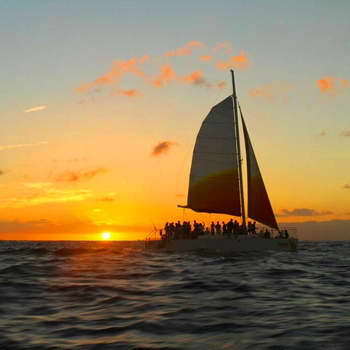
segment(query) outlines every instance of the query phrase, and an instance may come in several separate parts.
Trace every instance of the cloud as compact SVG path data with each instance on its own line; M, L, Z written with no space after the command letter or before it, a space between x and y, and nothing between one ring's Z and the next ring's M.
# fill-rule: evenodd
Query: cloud
M331 220L329 221L317 221L292 222L280 224L281 228L292 229L290 232L296 231L299 239L304 240L315 240L328 240L349 240L350 224L350 220Z
M202 55L204 56L200 56L199 60L204 62L208 62L212 60L212 56L210 55Z
M227 83L225 81L221 81L217 83L217 87L220 89L222 89L226 87L227 85Z
M83 180L87 180L91 179L100 174L106 173L107 171L106 169L102 168L98 168L88 171L66 171L59 174L55 177L55 181L58 182L77 182Z
M342 131L340 134L340 136L349 137L350 135L350 130L345 130L347 131Z
M126 61L116 61L112 62L112 67L106 73L92 81L93 82L84 83L79 86L75 89L76 92L83 93L88 91L97 86L102 86L114 84L120 81L124 74L128 73L142 78L146 78L146 74L139 68L139 64L142 64L148 60L150 56L146 55L140 58L134 57Z
M206 86L210 87L211 86L204 77L202 71L198 70L199 71L195 71L188 75L183 77L183 81L189 84L191 84L201 86Z
M231 54L232 52L233 51L230 43L225 43L226 42L222 43L218 43L213 49L212 48L213 52L217 52L221 50L224 50L226 54Z
M41 106L37 106L29 108L24 110L25 113L28 113L40 111L47 109L47 105L39 105Z
M142 95L140 91L136 89L122 90L124 89L115 89L114 91L113 89L112 95L122 95L128 97L137 97Z
M39 229L44 225L46 225L50 224L50 221L45 219L39 219L41 220L23 221L18 220L6 221L1 221L0 224L0 232L3 233L9 233L28 232L33 231Z
M176 74L171 65L164 65L160 67L160 74L154 79L152 84L157 87L162 87L170 82L170 81L175 79L176 78Z
M142 64L150 59L150 56L147 54L145 55L139 59L139 63Z
M350 184L345 184L343 188L346 189L350 189Z
M190 42L189 42L184 46L175 50L166 52L166 53L163 55L167 57L180 56L184 56L192 54L193 49L195 49L203 47L204 45L203 43L196 41L192 41Z
M168 152L172 146L177 145L177 143L176 142L168 141L164 141L159 143L155 146L154 145L151 155L154 156L158 156L162 154L168 153Z
M74 157L76 158L60 159L53 159L52 161L56 163L57 162L76 163L81 162L83 161L85 161L88 160L84 157L78 158L80 157Z
M0 151L12 149L28 147L37 146L47 144L49 143L46 141L41 141L36 143L20 144L4 145L0 145Z
M77 201L82 201L92 197L93 195L92 191L84 189L76 190L62 190L49 187L47 188L34 188L30 189L31 193L24 193L19 197L15 197L9 198L5 200L1 200L0 207L4 208L19 208L49 203L59 203Z
M247 57L243 51L242 51L238 54L240 55L233 56L226 61L219 61L216 63L216 67L221 70L223 70L231 68L236 68L243 69L247 68L250 64L250 60Z
M322 211L320 212L313 209L305 208L295 208L297 209L290 210L286 209L282 209L282 212L276 215L280 217L295 216L319 216L330 215L334 213L330 211Z
M40 189L47 188L51 186L52 186L53 183L51 182L35 182L33 183L24 183L24 186L29 187L27 188Z
M325 93L331 95L331 96L335 96L341 93L349 86L349 82L345 79L328 76L329 77L324 77L319 80L317 80L317 84L319 88L321 93Z
M281 82L275 82L273 83L267 84L260 87L261 88L251 89L248 94L252 97L260 97L262 98L270 101L276 98L286 94L294 88L294 86L290 84Z
M111 202L115 200L116 193L114 192L110 192L108 193L102 197L98 198L98 201L107 202Z
M116 201L115 200L115 198L109 197L103 197L99 199L99 201L108 202Z
M201 86L209 88L215 88L222 89L226 87L226 82L222 81L221 81L217 83L212 83L207 80L204 76L202 70L198 70L193 72L186 76L179 78L182 82L193 85L197 86Z
M0 176L3 175L4 175L4 171L0 170Z

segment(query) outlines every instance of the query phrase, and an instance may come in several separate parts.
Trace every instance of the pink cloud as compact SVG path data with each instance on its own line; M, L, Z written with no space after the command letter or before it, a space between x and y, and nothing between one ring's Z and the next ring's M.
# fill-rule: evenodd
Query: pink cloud
M260 97L271 101L275 98L283 96L287 96L285 95L294 88L294 86L288 83L279 82L275 82L273 83L267 84L260 87L261 88L251 89L248 94L252 97Z
M225 81L221 81L217 83L217 87L220 89L222 89L226 87L227 85L227 83Z
M250 61L247 57L245 53L242 51L238 54L240 55L233 56L226 61L219 61L216 63L216 67L221 70L223 70L231 68L237 68L242 69L246 68L250 65Z
M208 62L212 60L212 56L210 55L204 55L199 58L201 60L199 61Z
M161 72L160 73L153 81L152 84L157 87L162 87L167 84L172 80L176 78L176 74L171 65L165 65L161 67L160 68Z
M222 50L227 54L231 54L232 52L233 51L230 43L227 43L223 42L225 43L219 43L213 48L213 52L217 52L221 50Z
M203 72L199 70L197 71L195 71L188 75L184 77L183 76L183 81L190 84L199 85L204 85L207 83L204 77L203 76Z
M92 88L96 86L101 86L114 84L120 81L124 74L128 73L142 78L146 78L146 74L140 69L138 65L142 64L148 60L150 56L146 55L140 58L134 57L126 61L116 61L112 62L112 67L104 74L97 78L92 82L84 83L75 88L75 92L83 93L88 91Z
M204 46L204 44L198 41L190 41L184 46L175 50L169 51L164 54L164 56L168 57L177 56L182 56L189 55L192 53L193 49L200 48Z
M333 96L337 95L341 93L349 86L349 82L345 79L332 77L330 76L326 76L328 77L324 77L317 81L317 84L319 88L321 93L325 93Z
M140 91L136 89L122 90L124 89L115 89L112 94L115 95L122 95L128 97L137 97L142 95Z

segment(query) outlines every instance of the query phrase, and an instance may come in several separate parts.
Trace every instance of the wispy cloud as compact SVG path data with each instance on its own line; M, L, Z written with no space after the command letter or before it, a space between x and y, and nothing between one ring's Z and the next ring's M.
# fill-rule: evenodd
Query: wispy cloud
M99 198L98 197L98 201L106 202L110 202L115 201L115 199L116 193L114 192L110 192L105 195Z
M243 69L247 68L250 64L250 61L246 55L242 50L238 55L230 57L227 61L217 61L216 66L217 68L221 70L225 70L231 68L236 68Z
M275 82L273 83L267 84L260 87L261 88L251 89L248 94L252 97L260 97L267 100L272 100L275 98L285 95L289 92L294 88L294 86L288 83L279 82Z
M346 184L342 187L345 189L350 189L350 184Z
M47 188L51 186L52 186L53 183L51 182L33 182L29 183L24 183L24 187L25 186L29 188L36 189L40 189Z
M184 56L192 54L194 48L195 49L200 48L204 46L204 44L198 41L192 41L190 42L189 42L184 46L175 50L169 51L164 54L164 56L168 57L177 56Z
M328 76L324 77L319 80L317 80L317 84L319 88L321 93L330 94L328 95L335 96L341 93L349 86L349 82L345 79Z
M170 81L175 79L176 78L176 74L174 70L171 65L164 65L160 67L160 71L161 71L159 75L157 75L153 81L153 85L157 87L162 87L169 83Z
M92 169L94 170L84 171L66 171L56 175L55 180L57 182L77 182L83 180L87 180L91 179L100 174L106 173L108 169L102 168Z
M20 208L30 206L51 203L59 203L77 201L82 201L92 197L93 195L92 191L84 189L75 190L65 190L57 189L50 187L44 187L42 188L31 188L31 192L22 195L17 197L13 197L5 199L0 201L0 207Z
M126 61L116 61L112 62L112 67L106 73L92 81L93 82L83 83L74 90L81 93L86 92L93 88L97 86L102 86L114 84L120 81L124 74L128 73L142 78L146 78L146 74L140 69L139 65L145 63L149 58L148 54L140 58L134 57Z
M204 77L203 74L204 73L200 70L196 71L195 71L188 75L183 77L183 81L186 83L201 86L206 86L210 87L211 86Z
M56 163L57 162L72 163L76 163L80 162L85 161L88 159L84 157L77 158L79 157L74 157L76 158L60 159L53 159L52 161Z
M212 55L202 55L204 56L200 56L199 60L204 62L208 62L212 60Z
M281 213L280 213L276 215L280 217L297 216L322 216L334 214L330 211L318 211L313 209L307 208L296 208L292 210L284 209L283 209Z
M142 95L140 91L137 89L132 89L126 90L120 89L116 89L111 93L114 95L122 95L128 97L137 97Z
M224 89L227 85L228 84L224 81L221 81L217 83L217 87L220 89Z
M213 52L217 52L221 50L225 51L226 54L231 54L232 52L233 51L230 43L225 43L226 42L222 43L218 43L213 49L212 48Z
M139 63L142 64L149 60L150 59L150 55L147 54L145 55L139 59Z
M340 134L340 136L349 137L350 137L350 130L344 130L346 131L342 131Z
M41 111L47 109L47 105L39 105L41 106L37 106L26 109L23 111L26 113L36 112Z
M48 144L48 142L46 141L41 141L36 143L20 144L16 144L4 145L0 145L0 151L13 149L20 148L30 147L42 145Z
M168 153L168 152L172 146L177 145L177 143L176 142L168 141L164 141L159 143L155 146L154 145L151 155L154 156L159 156L159 155Z
M94 93L102 91L104 87L109 87L115 85L113 90L109 91L111 95L119 95L129 97L141 96L140 90L136 87L132 89L124 89L119 86L125 74L133 75L145 83L157 88L164 87L170 83L175 81L181 83L190 84L196 86L201 86L222 89L226 86L226 83L221 81L215 83L207 81L202 71L196 70L187 75L178 74L171 64L161 64L156 68L160 71L155 75L140 67L151 58L148 54L141 57L133 57L127 60L119 60L113 61L110 69L100 76L91 81L80 84L74 91L82 93L88 93L80 103L84 103L89 101L93 101ZM164 57L183 56L193 55L194 51L206 46L201 41L191 41L181 47L167 52L160 57L155 56L157 59L149 63L159 65L159 62L164 62ZM224 69L233 67L240 68L245 68L250 64L249 60L243 51L237 55L231 57L227 60L219 61L215 62L218 69ZM204 62L211 62L214 58L215 52L222 50L227 54L232 50L229 43L220 43L209 53L200 55L199 59Z

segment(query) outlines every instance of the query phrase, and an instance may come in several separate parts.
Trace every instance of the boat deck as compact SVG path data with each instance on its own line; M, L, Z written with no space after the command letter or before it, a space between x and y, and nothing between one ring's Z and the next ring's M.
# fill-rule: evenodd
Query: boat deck
M282 239L267 239L259 237L253 237L245 235L241 235L230 237L220 236L201 236L197 239L160 240L151 240L145 241L145 247L152 249L159 249L167 251L173 251L177 252L186 251L197 251L199 250L220 253L250 251L280 250L293 251L297 250L297 246L298 240L294 238Z

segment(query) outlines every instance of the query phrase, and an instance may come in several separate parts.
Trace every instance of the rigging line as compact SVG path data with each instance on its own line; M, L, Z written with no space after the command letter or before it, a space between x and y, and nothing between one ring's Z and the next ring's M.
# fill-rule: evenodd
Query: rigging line
M238 157L238 167L239 183L239 187L241 206L242 224L245 229L246 226L246 220L245 211L244 196L243 183L242 170L242 166L241 151L240 146L239 129L238 125L239 121L237 107L237 99L235 83L234 70L229 70L231 71L232 83L233 95L232 93L233 104L234 122L236 134L236 141Z

